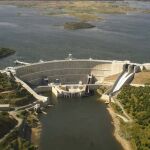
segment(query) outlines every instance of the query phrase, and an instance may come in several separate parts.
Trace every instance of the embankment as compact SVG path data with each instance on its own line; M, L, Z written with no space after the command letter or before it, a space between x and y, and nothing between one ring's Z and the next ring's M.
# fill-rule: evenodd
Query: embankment
M132 150L130 143L130 142L123 138L120 134L121 130L120 125L120 121L118 117L117 116L117 115L111 106L108 106L107 109L109 113L112 118L112 121L114 122L112 122L114 126L114 135L116 139L122 146L124 150Z

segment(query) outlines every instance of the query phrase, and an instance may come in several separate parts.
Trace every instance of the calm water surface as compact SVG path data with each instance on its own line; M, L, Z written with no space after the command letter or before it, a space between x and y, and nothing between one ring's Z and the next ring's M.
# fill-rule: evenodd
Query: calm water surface
M122 150L122 148L117 142L113 136L112 134L113 130L113 127L111 123L111 119L106 109L106 105L96 101L99 98L95 96L93 97L85 98L79 99L81 98L71 99L59 99L57 104L48 111L48 115L44 116L42 116L41 120L43 127L43 129L41 137L40 149L43 150L47 150L48 148L54 150L111 150Z
M105 19L102 21L92 23L97 26L96 28L90 29L78 30L74 31L64 30L63 25L66 22L75 20L75 18L66 16L41 16L40 12L32 9L24 8L18 8L14 6L0 6L0 47L7 47L15 49L17 51L15 55L2 60L0 60L0 67L4 67L10 65L12 65L12 61L16 60L16 59L33 62L37 61L40 59L47 60L60 59L64 59L68 53L72 53L76 58L91 58L89 57L100 59L111 59L130 60L136 62L149 62L150 56L150 14L136 14L122 15L118 14L114 15L102 15Z

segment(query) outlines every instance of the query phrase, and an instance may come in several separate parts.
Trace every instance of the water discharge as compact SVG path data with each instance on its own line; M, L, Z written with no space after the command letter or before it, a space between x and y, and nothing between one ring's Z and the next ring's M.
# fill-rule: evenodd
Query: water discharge
M134 74L132 73L128 75L128 72L124 74L120 79L113 91L113 93L120 90L120 89L127 80L128 79Z

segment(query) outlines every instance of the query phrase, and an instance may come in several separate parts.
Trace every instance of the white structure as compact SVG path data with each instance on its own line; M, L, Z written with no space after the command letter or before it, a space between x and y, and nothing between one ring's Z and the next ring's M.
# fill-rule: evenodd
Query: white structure
M143 66L149 69L150 65L148 64L142 64L144 65L129 63L131 62L127 60L125 61L109 60L105 60L85 59L73 59L71 54L70 53L68 58L64 60L42 61L35 63L31 63L33 64L26 63L22 66L16 67L14 68L10 67L6 69L6 71L10 71L15 75L16 79L17 82L21 83L21 85L25 88L37 99L45 103L49 99L46 97L38 94L28 85L34 85L34 87L37 86L36 91L42 91L45 89L46 91L51 88L53 92L56 96L59 95L70 95L68 94L75 95L77 94L82 95L84 91L85 93L85 87L95 87L96 83L101 84L103 81L105 77L112 75L117 74L122 72L122 69L125 64L139 65L143 67ZM130 76L128 74L127 78L125 75L117 79L115 86L113 90L117 92ZM87 82L87 75L89 75L94 78L94 84L93 82L90 86ZM71 89L71 85L67 90L63 90L62 85L67 85L70 84L74 85ZM47 82L48 81L47 85L43 85L43 82L45 78ZM79 83L80 80L80 83L76 89L75 84ZM134 71L133 73L130 75L134 75ZM81 89L80 85L83 86ZM48 84L50 83L55 83L53 84ZM84 84L88 84L88 86L86 85ZM124 79L122 80L119 79Z
M64 60L45 61L41 61L37 63L29 64L27 63L26 65L17 67L15 68L16 72L17 80L21 83L20 79L24 82L23 86L27 87L27 83L31 84L32 85L38 85L38 88L36 88L36 91L42 91L41 87L44 87L43 90L46 89L47 92L48 86L50 90L51 89L55 96L59 97L62 96L67 97L78 96L82 96L86 93L90 93L90 88L94 89L98 87L97 83L101 84L103 82L104 78L111 75L116 74L121 72L124 64L129 63L131 62L129 61L118 61L104 60L84 59L74 59L72 58L72 54L69 54L68 58ZM36 99L46 101L47 98L41 96L37 94L28 87L29 92L33 94ZM55 84L50 84L46 86L42 85L45 78L47 79L48 83L53 83ZM94 83L87 83L90 81L89 79L93 78L94 76ZM64 87L64 86L69 84L69 86ZM76 85L78 84L80 80L80 84ZM88 77L88 82L87 80ZM59 81L60 83L57 82ZM60 85L61 82L61 87Z
M85 95L85 91L86 85L74 85L70 86L66 85L53 85L52 88L52 93L57 97L70 97L68 98L73 97L80 97Z
M9 111L10 109L10 104L0 104L0 111Z
M120 73L124 64L129 63L129 61L116 61L104 60L84 59L74 59L70 60L61 60L49 61L34 63L29 65L16 67L16 76L23 80L24 81L34 85L39 84L40 84L45 76L48 77L49 83L53 82L57 79L59 79L60 80L62 84L66 84L71 83L69 84L75 83L79 83L77 82L81 81L86 84L88 74L92 74L95 78L95 82L96 81L102 82L103 81L105 77L115 74Z

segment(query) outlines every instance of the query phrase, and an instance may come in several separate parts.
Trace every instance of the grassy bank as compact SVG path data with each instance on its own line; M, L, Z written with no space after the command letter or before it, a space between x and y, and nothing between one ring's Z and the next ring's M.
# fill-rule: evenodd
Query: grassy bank
M7 112L1 112L0 115L0 138L2 138L5 134L9 133L9 131L15 127L17 123L17 121L15 119L11 118Z
M112 119L112 123L114 127L114 132L113 134L116 139L121 145L124 150L132 150L131 146L129 141L122 136L120 135L121 129L121 124L120 120L121 121L118 116L119 113L120 115L120 112L122 116L122 112L121 113L120 108L116 107L118 106L112 103L107 105L107 109ZM101 96L111 87L105 86L101 86L97 91L101 98ZM105 99L101 99L100 97L99 101L103 102L107 101Z
M26 105L34 101L35 101L35 100L31 94L30 96L30 93L23 88L22 89L21 85L17 84L12 77L7 76L7 74L4 74L0 73L0 104L9 104L14 107L17 106L21 106Z
M118 95L114 98L116 102L108 105L107 109L110 114L112 118L114 127L115 127L114 134L116 138L121 144L125 150L149 150L150 148L150 93L150 86L140 87L136 87L130 86L128 85L123 88ZM104 93L103 91L105 90L101 89L99 91L100 95ZM122 106L119 105L120 102Z
M33 115L33 112L21 111L17 112L13 111L9 113L5 112L0 113L0 149L10 150L11 149L24 150L31 149L29 150L34 150L37 148L32 144L31 140L31 136L32 132L31 133L31 128L36 128L37 124L38 121L37 116ZM27 91L14 81L13 77L10 77L5 74L0 73L0 104L9 104L14 107L19 106L23 106L33 102L35 100ZM24 120L23 122L21 121Z
M10 133L8 137L0 143L0 149L5 150L11 150L9 149L16 150L37 150L37 148L28 140L27 140L24 138L20 136L20 131L17 127L12 133Z
M24 121L18 126L16 127L14 126L10 129L13 129L10 133L8 129L8 135L0 141L0 149L11 150L9 149L22 150L36 150L37 148L37 146L36 145L32 143L32 128L36 129L37 128L39 127L39 122L37 118L39 118L33 113L35 112L29 111L31 112L25 111L21 111L17 112L17 118L19 118ZM0 131L3 130L9 126L8 124L5 124L5 128L4 125L0 130ZM1 122L4 124L4 121Z
M107 109L109 113L112 118L112 121L114 122L112 122L114 126L114 135L117 141L120 143L124 150L133 150L131 146L130 141L124 137L123 137L121 133L123 129L121 126L121 121L118 117L115 109L110 105L107 107Z
M13 78L10 78L6 75L8 74L3 73L0 73L0 92L8 91L13 90L17 88L17 84L11 79Z

